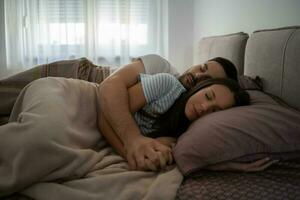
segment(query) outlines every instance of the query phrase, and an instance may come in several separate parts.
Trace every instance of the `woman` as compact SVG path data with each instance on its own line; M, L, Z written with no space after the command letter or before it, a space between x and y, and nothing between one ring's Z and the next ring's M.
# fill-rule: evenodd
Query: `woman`
M247 92L241 89L235 81L221 78L213 79L207 76L191 89L187 91L183 85L173 76L169 74L161 73L154 75L149 75L141 74L139 82L128 89L129 93L129 101L131 113L134 115L136 121L144 136L155 138L167 146L171 146L175 142L177 137L181 135L187 128L191 122L209 113L229 108L233 106L249 105L249 96ZM118 137L110 126L105 117L101 116L98 126L102 133L119 154L126 158L126 153L122 142ZM162 154L163 159L159 155L159 159L149 156L144 158L148 162L140 161L141 170L149 169L155 170L157 165L163 168L166 166L166 163L172 163L172 158L171 151Z

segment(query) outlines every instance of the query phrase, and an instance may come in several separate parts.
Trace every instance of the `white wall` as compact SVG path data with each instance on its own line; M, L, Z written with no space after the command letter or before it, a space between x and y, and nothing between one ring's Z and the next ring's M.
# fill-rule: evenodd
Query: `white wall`
M195 0L194 5L194 42L193 40L194 48L194 63L197 63L198 43L202 37L206 36L219 35L243 31L249 34L258 29L275 28L285 26L300 25L300 0Z
M6 66L5 55L6 57L5 50L5 41L4 20L4 0L0 0L0 73L0 78L5 76L6 72L4 69L4 67L1 67L2 66Z
M168 45L168 60L182 72L186 68L192 65L193 61L194 21L193 10L195 0L168 0L169 7L168 16L169 14L168 38L169 38ZM5 57L5 43L4 20L4 0L0 0L0 66L6 66ZM16 73L14 72L0 71L0 78L5 76L5 74L12 73Z
M169 37L168 35L169 41L169 55L168 59L172 65L176 66L179 71L182 72L188 67L193 64L193 47L194 25L194 17L193 12L194 0L169 0L169 27L168 31Z
M293 25L300 25L300 0L214 0L169 0L169 11L168 43L169 53L168 60L182 72L190 66L197 63L197 46L200 39L205 36L219 35L242 31L250 33L258 29L272 28L277 27ZM5 52L2 51L5 49L4 20L4 13L3 4L4 0L0 0L0 65L5 65ZM4 74L0 70L0 77Z
M168 38L169 38L168 45L168 60L181 72L193 64L193 54L194 32L194 17L193 8L196 0L168 0L169 7L168 14L169 15ZM4 0L0 0L0 65L2 66L6 66L5 55L5 48L4 15ZM15 73L15 72L2 71L0 66L0 79L4 77L8 74Z

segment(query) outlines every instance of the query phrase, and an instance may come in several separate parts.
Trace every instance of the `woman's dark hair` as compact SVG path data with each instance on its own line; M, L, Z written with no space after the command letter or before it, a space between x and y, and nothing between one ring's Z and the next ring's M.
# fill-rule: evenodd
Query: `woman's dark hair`
M238 74L236 66L229 60L225 58L221 57L216 57L209 60L210 61L214 61L219 63L223 68L228 78L232 79L236 81L238 80Z
M174 137L179 137L187 129L191 122L186 118L185 113L185 106L189 98L194 94L200 90L214 84L218 84L226 86L234 95L235 102L233 106L241 106L249 104L249 94L244 90L240 87L236 81L230 79L220 78L210 78L198 83L191 89L181 94L179 98L173 104L168 111L158 117L152 127L153 131L146 135L153 138L165 136Z

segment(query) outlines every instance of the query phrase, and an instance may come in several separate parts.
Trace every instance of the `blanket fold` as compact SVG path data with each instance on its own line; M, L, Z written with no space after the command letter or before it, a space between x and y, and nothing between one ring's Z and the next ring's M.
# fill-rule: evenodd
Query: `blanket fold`
M80 59L67 60L63 60L37 66L17 74L4 79L0 80L0 97L1 95L0 104L0 125L6 123L6 121L19 94L24 87L31 82L40 78L49 77L61 77L79 79L91 82L100 83L107 77L108 77L111 71L111 67L99 66L94 64L86 58L78 58Z
M98 117L97 112L98 98L97 100L98 84L70 78L47 77L33 81L22 90L15 103L10 118L10 123L0 126L0 198L18 193L25 197L42 200L63 199L156 199L174 199L178 188L182 180L182 176L175 166L165 172L152 172L132 171L128 170L127 162L112 149L98 131L97 124ZM88 72L85 77L91 77Z

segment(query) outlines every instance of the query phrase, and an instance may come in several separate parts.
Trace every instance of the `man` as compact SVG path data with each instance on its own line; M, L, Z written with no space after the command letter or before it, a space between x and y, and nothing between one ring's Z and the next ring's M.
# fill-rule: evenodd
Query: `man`
M170 63L158 55L147 55L141 57L134 62L119 69L101 83L99 88L101 92L99 92L100 103L101 111L100 116L105 119L121 140L125 149L125 156L131 169L145 169L146 164L146 160L150 160L154 165L159 166L165 165L161 158L170 154L171 148L154 139L142 135L130 111L129 104L128 93L127 89L129 88L138 82L140 73L153 74L165 72L177 76L178 74L176 69L170 65ZM229 78L237 80L237 72L235 67L229 60L219 57L210 60L202 64L194 66L189 69L180 76L178 78L186 88L190 88L194 85L205 75L209 75L215 78Z

